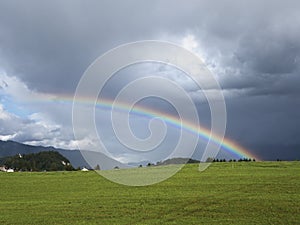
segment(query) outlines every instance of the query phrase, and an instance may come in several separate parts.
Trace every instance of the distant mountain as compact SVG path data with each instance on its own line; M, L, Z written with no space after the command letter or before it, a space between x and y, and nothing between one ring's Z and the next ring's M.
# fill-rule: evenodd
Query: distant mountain
M0 158L8 156L14 156L18 154L26 154L42 152L47 151L56 151L65 157L70 161L74 168L83 167L87 168L92 169L99 165L102 170L112 169L115 167L123 168L128 167L133 167L141 165L146 166L151 161L134 162L130 163L126 166L115 160L101 153L97 152L88 151L72 150L61 149L52 147L36 146L28 145L12 141L0 141ZM172 159L168 159L162 162L157 163L157 165L179 164L190 163L199 163L199 161L197 160L185 158L174 158ZM91 165L84 159L88 158Z
M12 141L0 141L0 158L8 156L14 156L18 154L28 154L41 152L48 151L56 151L68 159L75 168L80 167L93 168L99 165L101 169L113 169L116 165L120 168L124 168L124 165L113 159L112 159L101 153L88 151L70 150L56 148L52 147L36 146L28 145ZM84 158L88 158L91 165L90 166Z
M3 158L0 158L0 161L1 165L5 165L5 167L15 169L13 170L22 171L71 171L75 170L68 159L60 154L59 152L55 151L44 151L42 152L26 154L18 154L14 156L7 156Z
M158 162L157 165L162 165L177 164L184 164L189 163L187 164L196 163L200 163L200 161L195 159L187 158L170 158L172 159L168 159L162 162Z

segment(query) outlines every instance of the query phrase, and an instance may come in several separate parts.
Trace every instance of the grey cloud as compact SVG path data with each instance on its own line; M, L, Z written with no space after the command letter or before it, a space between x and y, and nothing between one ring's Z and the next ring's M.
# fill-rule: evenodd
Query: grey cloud
M287 35L288 41L281 33L281 28L285 28L284 32L299 30L297 26L286 29L286 25L293 22L299 25L299 20L283 22L284 16L292 16L296 11L296 3L291 1L292 5L287 3L270 1L252 1L242 3L238 1L188 1L179 1L175 4L171 1L155 1L151 2L129 1L118 3L107 1L91 1L87 2L79 1L59 1L43 2L35 1L17 2L1 2L0 15L1 34L0 36L2 57L8 62L4 65L7 70L11 69L14 74L19 76L32 88L44 91L65 92L73 92L80 77L89 64L97 57L116 45L130 41L153 38L159 38L160 34L166 33L172 36L191 31L197 33L205 51L215 54L216 49L223 55L223 59L226 60L228 52L235 52L241 62L246 62L255 69L268 72L280 72L293 69L299 45L294 34ZM273 31L270 27L279 23L280 27ZM280 53L289 53L288 57ZM282 58L286 62L278 62ZM208 55L213 59L215 55ZM262 47L268 48L265 51Z
M288 35L284 36L285 34L285 30L283 30L283 37L276 37L273 32L264 31L263 34L254 34L249 41L249 36L245 39L240 41L239 47L237 50L237 56L242 63L246 63L250 68L257 72L265 74L285 74L294 72L298 67L300 51L300 45L299 41L300 37L300 32L297 31L300 29L300 22L295 35L296 40L289 40Z

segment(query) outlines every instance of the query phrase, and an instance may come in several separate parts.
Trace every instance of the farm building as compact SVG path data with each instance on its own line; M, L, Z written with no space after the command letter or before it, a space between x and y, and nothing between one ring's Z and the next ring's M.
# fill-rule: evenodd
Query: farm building
M86 168L84 167L80 170L86 172L86 171L90 171Z

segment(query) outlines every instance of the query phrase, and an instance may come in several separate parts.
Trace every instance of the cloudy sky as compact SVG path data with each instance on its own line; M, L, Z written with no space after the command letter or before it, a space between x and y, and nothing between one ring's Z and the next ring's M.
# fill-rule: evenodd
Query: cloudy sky
M300 118L300 3L296 1L252 1L203 1L199 0L177 1L160 0L146 1L131 0L121 1L32 1L0 1L0 140L13 140L28 144L52 146L71 149L77 148L79 143L89 149L95 148L94 137L89 136L88 132L80 139L74 139L72 123L72 99L78 83L84 72L93 61L110 49L129 42L145 40L159 40L172 42L187 48L200 56L219 82L226 100L227 120L226 137L237 143L263 159L300 159L300 140L299 136ZM123 85L140 76L154 75L167 77L185 88L195 101L201 123L209 128L210 120L209 107L193 83L178 70L155 64L148 64L125 69L117 74L107 85L103 95L114 97ZM96 118L99 132L104 138L107 145L112 149L120 148L119 143L113 134L107 110L99 109ZM134 117L131 123L141 138L145 138L149 130L143 131L146 119ZM167 104L153 100L141 103L155 106L170 113L173 109ZM170 144L178 134L171 128L166 140ZM129 161L125 153L117 155L121 159ZM121 79L122 74L131 74L130 79Z

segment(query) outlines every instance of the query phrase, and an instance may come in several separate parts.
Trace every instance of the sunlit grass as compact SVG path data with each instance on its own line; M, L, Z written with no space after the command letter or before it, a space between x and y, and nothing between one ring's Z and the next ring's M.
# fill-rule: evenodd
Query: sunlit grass
M179 173L165 181L151 186L131 187L114 183L104 178L93 171L89 172L77 172L15 173L0 173L1 186L0 197L0 224L299 224L300 218L300 162L237 162L235 163L214 163L203 172L199 172L197 164L185 166ZM120 170L119 175L125 172Z

